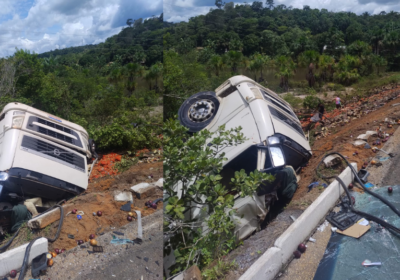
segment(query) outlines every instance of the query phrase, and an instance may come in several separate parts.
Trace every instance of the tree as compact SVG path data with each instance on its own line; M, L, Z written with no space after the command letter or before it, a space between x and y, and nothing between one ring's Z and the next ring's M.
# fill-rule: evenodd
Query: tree
M125 79L126 79L126 88L129 92L129 96L131 96L133 92L136 88L137 83L135 79L143 75L143 68L140 64L136 63L130 63L125 66L125 67L123 71Z
M385 66L387 65L387 60L383 57L378 55L374 55L373 57L374 63L375 69L376 67L377 75L381 74L380 73L380 69Z
M247 174L244 170L236 171L232 178L226 178L230 181L229 190L222 180L221 172L226 155L220 150L241 144L245 139L239 128L226 130L223 125L214 132L203 130L191 136L187 135L187 129L180 125L179 121L170 119L164 123L164 156L167 163L164 168L165 179L164 190L166 199L164 201L165 205L164 218L165 223L164 234L169 235L170 243L166 246L168 251L173 248L177 263L171 269L173 275L186 269L196 262L201 269L210 262L233 249L237 244L234 232L235 226L234 222L235 214L232 208L234 204L234 198L231 192L238 192L242 197L252 195L262 182L271 182L275 179L270 175L256 170ZM204 211L203 217L195 218L190 216L191 211L201 206Z
M243 56L241 52L237 51L236 51L230 50L232 51L227 52L228 63L230 64L232 73L236 73L237 72L237 68Z
M221 0L215 0L215 5L219 8L217 9L222 9L225 4L226 3Z
M266 5L270 10L274 8L274 0L266 0Z
M315 51L311 50L310 51L306 51L302 53L298 56L298 64L303 67L307 67L308 68L308 72L306 76L306 80L308 81L309 85L309 87L313 87L315 83L314 69L317 64L319 57L319 53Z
M216 76L218 77L225 64L221 56L217 55L213 55L210 59L208 63L211 68L214 69L215 73Z
M256 12L261 12L263 8L263 4L262 2L254 1L251 6L252 10Z
M321 82L326 82L332 79L333 79L335 60L332 56L326 55L322 54L324 55L320 55L317 64L318 66L316 75L316 79L320 81Z
M290 57L281 55L282 56L277 57L276 62L278 69L277 73L274 75L278 78L280 78L280 86L284 91L288 91L289 87L289 79L293 76L295 72L296 66L292 59Z
M360 78L360 74L358 73L358 69L361 65L361 60L357 57L349 55L344 55L346 56L342 56L336 66L335 65L336 70L334 74L334 78L336 81L345 85L349 85L354 82L355 82Z
M132 26L133 22L133 20L131 19L127 19L126 23L130 28Z

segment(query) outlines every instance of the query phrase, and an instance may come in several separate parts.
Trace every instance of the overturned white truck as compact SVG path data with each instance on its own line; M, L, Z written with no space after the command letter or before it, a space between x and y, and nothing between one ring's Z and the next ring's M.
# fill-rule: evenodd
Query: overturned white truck
M95 154L94 142L90 140L87 131L81 126L52 115L21 103L8 103L0 113L0 202L8 202L17 196L23 199L34 197L39 197L50 200L56 201L74 196L86 190L88 185L88 163Z
M295 178L295 172L310 159L311 155L309 143L304 134L299 120L289 104L272 91L264 87L247 77L243 76L234 76L226 81L213 92L200 92L190 97L181 105L178 116L181 124L188 128L190 132L197 132L203 129L214 131L223 124L227 129L242 126L242 132L247 139L244 143L221 150L227 159L223 166L222 176L228 183L235 172L243 169L247 172L259 170L280 176L284 172ZM283 180L275 180L274 183L264 186L264 189L250 197L241 198L240 194L236 194L234 207L237 211L240 218L236 219L236 233L239 239L245 238L251 234L265 217L269 208L271 199L270 195L278 190L277 182L281 184ZM189 219L198 218L205 212L199 207L189 213ZM290 199L294 192L293 188L289 195Z

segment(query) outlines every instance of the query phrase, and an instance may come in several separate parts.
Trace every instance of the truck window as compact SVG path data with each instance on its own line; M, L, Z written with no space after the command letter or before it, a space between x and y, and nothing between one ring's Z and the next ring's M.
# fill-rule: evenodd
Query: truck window
M221 172L222 179L221 182L224 185L229 189L230 187L231 178L233 178L236 171L241 171L239 170L244 169L247 174L257 169L257 161L258 151L256 147L252 146L243 152L224 166Z

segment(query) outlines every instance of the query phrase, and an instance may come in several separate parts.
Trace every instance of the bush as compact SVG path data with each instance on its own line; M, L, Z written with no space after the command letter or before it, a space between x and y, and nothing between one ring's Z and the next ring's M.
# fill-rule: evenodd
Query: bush
M290 104L293 108L298 108L302 106L303 100L301 98L297 97L290 93L289 93L285 95L284 95L283 99Z
M238 192L242 197L252 195L263 181L273 182L274 176L256 171L246 174L244 170L236 171L231 181L229 190L221 181L223 177L220 175L226 155L220 150L243 143L245 139L239 128L227 130L222 126L215 132L203 130L189 137L186 128L179 124L178 120L169 120L164 122L165 130L165 141L164 154L165 158L164 173L165 178L164 189L165 197L164 226L164 234L168 236L169 241L164 252L167 256L171 247L174 251L176 262L170 269L175 274L196 263L201 268L235 248L237 244L234 232L235 226L234 220L235 212L232 208L234 204L234 197L230 192ZM200 206L205 210L203 219L194 220L187 214ZM209 230L201 231L205 228L199 225L206 225ZM182 191L177 192L177 185Z
M317 96L313 95L310 95L306 97L303 102L303 107L305 108L312 109L317 108L318 104L322 102L321 101Z
M308 81L306 80L301 80L299 81L290 81L290 86L293 88L306 88L310 85L308 85Z
M113 119L112 123L99 127L94 127L93 125L89 125L88 131L91 138L93 138L97 146L101 150L109 150L113 149L118 150L131 150L133 151L145 148L149 149L158 148L161 146L161 127L150 123L150 122L147 123L143 121L135 126L135 123L131 123L127 117L123 116L124 117Z

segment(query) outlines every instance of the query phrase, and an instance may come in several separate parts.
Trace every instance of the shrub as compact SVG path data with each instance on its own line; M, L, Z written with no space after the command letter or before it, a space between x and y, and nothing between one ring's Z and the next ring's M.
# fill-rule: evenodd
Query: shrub
M312 109L317 108L318 104L322 102L321 101L317 96L313 95L309 95L304 99L303 104L304 108Z

